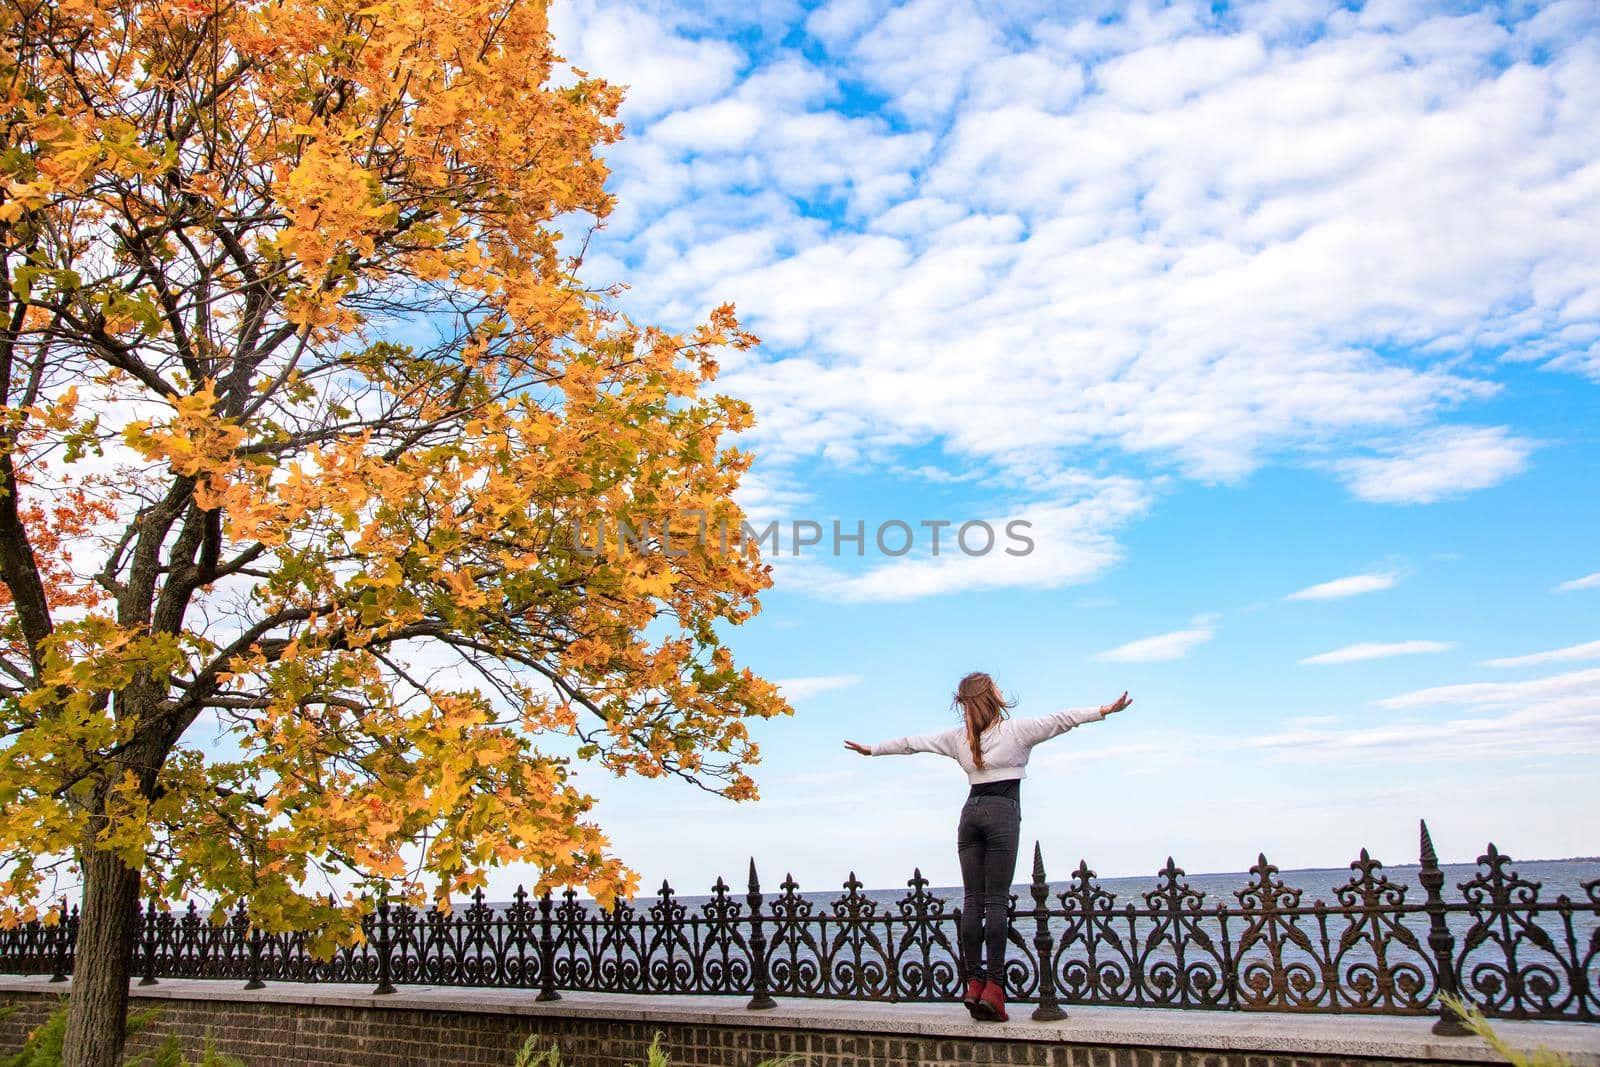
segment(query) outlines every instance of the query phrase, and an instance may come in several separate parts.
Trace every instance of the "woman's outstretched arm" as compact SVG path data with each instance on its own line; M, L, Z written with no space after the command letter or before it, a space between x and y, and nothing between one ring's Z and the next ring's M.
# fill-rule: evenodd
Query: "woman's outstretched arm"
M958 760L959 745L964 741L965 731L962 726L926 735L912 735L870 745L865 745L849 740L843 742L847 748L867 756L926 752L945 755Z
M1030 747L1056 736L1074 727L1101 720L1106 716L1122 710L1132 703L1125 691L1115 702L1095 708L1073 708L1038 717L1017 719L1013 728L1018 739Z

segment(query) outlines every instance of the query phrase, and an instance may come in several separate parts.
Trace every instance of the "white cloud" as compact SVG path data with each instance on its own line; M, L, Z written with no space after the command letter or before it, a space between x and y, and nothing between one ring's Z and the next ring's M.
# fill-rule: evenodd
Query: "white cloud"
M1551 369L1562 370L1583 375L1596 383L1600 383L1600 343L1592 344L1582 350L1557 338L1555 344L1542 344L1530 347L1534 355L1542 354L1550 357L1547 366Z
M1391 643L1362 642L1349 645L1335 650L1305 658L1298 661L1303 665L1341 664L1407 655L1443 652L1453 648L1453 644L1426 640L1414 640Z
M907 555L867 565L864 570L851 571L810 558L774 559L778 587L828 600L848 602L893 602L958 592L1007 588L1055 588L1091 580L1121 559L1121 552L1111 534L1147 509L1151 498L1142 486L1128 479L1068 479L1055 488L1075 490L1075 500L1027 505L1008 515L985 517L993 538L975 524L965 535L966 550L961 549L961 525L971 520L955 515L899 519L911 528L911 550ZM881 528L884 548L896 552L909 541L899 528ZM864 552L882 558L877 542L880 528L864 525ZM920 524L943 519L953 524L940 530L940 555L931 555L933 530ZM830 528L826 534L819 556L832 549ZM854 523L840 523L846 533L854 533Z
M1383 572L1354 575L1309 586L1287 596L1286 600L1311 600L1315 601L1341 599L1371 592L1393 588L1400 578L1395 572Z
M861 679L858 675L837 675L811 676L781 679L774 682L788 700L795 702L803 701L822 693L852 687L860 683Z
M1563 582L1556 586L1553 591L1558 592L1566 592L1596 588L1600 588L1600 571L1580 578Z
M692 148L702 152L710 150L736 150L745 148L761 130L765 115L760 108L748 102L731 99L724 99L696 107L674 112L653 125L650 135L654 141L670 148Z
M1003 55L997 28L965 0L912 0L891 9L855 42L852 49L859 74L889 95L889 107L915 120L934 121L958 101L967 80L988 61Z
M769 478L760 470L750 470L742 475L736 498L746 515L746 521L758 528L773 520L783 521L805 510L814 500L809 492Z
M1188 629L1171 632L1136 640L1096 654L1093 659L1108 662L1165 662L1183 659L1195 648L1211 640L1215 632L1209 624L1201 624L1197 619L1197 624Z
M857 34L881 16L885 5L877 0L830 0L814 9L807 19L805 29L811 36L831 44L838 44Z
M1474 683L1425 689L1380 701L1380 706L1393 710L1443 707L1461 717L1430 721L1422 720L1396 721L1341 730L1292 729L1253 740L1247 744L1284 760L1323 763L1334 759L1347 766L1370 762L1406 762L1418 765L1470 759L1494 760L1600 754L1600 668L1511 683Z
M1438 427L1392 448L1386 456L1350 459L1335 464L1354 495L1369 502L1408 504L1435 502L1492 486L1524 470L1535 446L1532 441L1511 434L1507 427Z
M1179 742L1169 730L1158 735L1112 742L1084 739L1070 745L1036 749L1030 758L1029 771L1053 775L1086 768L1092 765L1119 761L1124 765L1173 767L1227 746L1221 738L1185 733Z
M1380 701L1382 707L1399 710L1440 705L1459 705L1477 710L1519 707L1529 704L1576 700L1600 704L1600 668L1570 672L1521 682L1466 683L1422 689Z
M1492 659L1484 662L1486 666L1508 668L1559 662L1569 662L1600 659L1600 640L1547 651L1519 656Z
M908 238L940 231L968 216L969 210L960 204L932 197L921 197L899 203L873 219L871 225L874 230Z
M1048 112L1064 110L1081 97L1085 88L1083 70L1076 65L1064 65L1038 53L1024 52L1000 56L971 72L965 104L969 108L985 109L1001 107L1025 99Z
M1267 54L1260 39L1252 33L1229 37L1197 36L1154 45L1110 59L1096 68L1095 77L1109 101L1141 112L1172 107L1204 91L1214 89L1242 75L1257 71L1266 64Z
M585 0L575 0L551 7L551 25L561 52L571 65L628 88L622 116L631 122L658 116L673 109L710 99L730 87L746 60L744 54L730 43L708 38L693 38L674 32L676 28L653 13L627 3L609 4Z
M1268 751L1281 759L1319 763L1336 760L1347 765L1378 761L1424 765L1467 759L1502 760L1507 758L1567 756L1600 753L1600 697L1591 696L1588 700L1531 705L1493 718L1466 718L1435 722L1399 722L1346 730L1296 729L1246 741L1247 747Z
M937 447L957 466L989 469L994 507L1059 507L1061 498L1029 488L1094 455L1101 472L1135 481L1171 475L1232 483L1275 461L1333 473L1363 500L1441 501L1496 484L1527 468L1536 444L1514 426L1461 426L1462 409L1496 395L1498 366L1481 352L1582 373L1600 338L1600 151L1590 121L1600 106L1600 60L1584 13L1542 11L1519 22L1485 13L1392 17L1299 5L1250 8L1225 32L1202 4L1130 9L1107 21L1058 7L1006 9L955 0L838 0L793 18L810 36L804 57L787 45L716 55L659 120L646 106L609 156L621 205L591 249L592 282L630 281L629 311L680 326L727 298L767 343L755 356L730 358L718 386L753 401L759 422L746 438L771 484L809 484L823 465L917 468L908 452ZM992 588L996 572L928 561L896 568L912 589ZM1111 539L1044 570L1056 578L1093 574L1120 551ZM664 13L650 27L685 57L704 40ZM627 82L631 53L601 72Z

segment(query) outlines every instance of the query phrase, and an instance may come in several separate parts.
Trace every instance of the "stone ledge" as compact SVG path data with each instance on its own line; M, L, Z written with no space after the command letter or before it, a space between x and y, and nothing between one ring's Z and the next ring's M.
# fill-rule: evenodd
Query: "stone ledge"
M824 1030L833 1032L1084 1045L1295 1054L1456 1063L1497 1063L1501 1058L1478 1037L1442 1038L1431 1034L1432 1018L1206 1011L1066 1005L1067 1020L1037 1024L1026 1017L1033 1006L1016 1004L1013 1021L1004 1024L974 1022L958 1004L899 1004L781 998L775 1010L747 1011L743 996L662 996L569 992L556 1001L538 1002L534 990L409 986L385 997L373 995L370 986L278 983L250 992L234 981L164 979L157 985L130 989L136 998L507 1015L785 1030ZM1569 1056L1577 1067L1600 1067L1600 1024L1498 1021L1495 1029L1515 1048L1530 1051L1539 1045ZM0 977L0 992L40 995L67 992L71 984L50 983L46 977Z

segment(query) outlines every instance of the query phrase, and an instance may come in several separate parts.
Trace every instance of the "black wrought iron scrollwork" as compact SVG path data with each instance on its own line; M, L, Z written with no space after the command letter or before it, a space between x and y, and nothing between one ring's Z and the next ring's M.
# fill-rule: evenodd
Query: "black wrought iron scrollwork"
M1058 895L1065 926L1058 941L1054 966L1057 984L1065 1001L1084 1003L1125 1003L1132 963L1116 925L1113 912L1117 896L1096 884L1096 873L1082 860L1071 876L1072 884Z
M1589 978L1597 934L1591 929L1586 961L1571 921L1573 902L1563 895L1554 901L1540 901L1541 883L1521 878L1511 866L1512 860L1491 843L1477 861L1480 869L1474 877L1458 885L1464 899L1461 907L1472 920L1460 941L1456 965L1463 989L1487 1012L1510 1018L1562 1018L1574 1007L1593 1013L1595 988ZM1555 936L1540 922L1541 918L1555 918Z
M852 870L842 886L844 893L829 904L829 912L835 921L832 932L826 938L820 963L830 995L860 999L889 998L893 989L889 951L879 930L886 925L878 910L878 902L861 892L863 885Z
M713 887L711 898L700 906L702 937L696 944L696 958L699 963L699 992L719 994L741 993L751 988L750 946L743 932L742 907L720 875Z
M1037 1004L1035 1019L1053 1021L1074 1003L1268 1011L1439 1014L1442 1033L1459 1022L1441 1009L1440 993L1460 992L1492 1016L1600 1021L1600 876L1550 900L1541 883L1519 876L1510 858L1490 844L1452 899L1424 825L1418 897L1363 849L1329 902L1310 901L1261 855L1246 885L1220 897L1201 892L1170 856L1152 886L1123 901L1081 860L1064 885L1049 884L1038 844L1026 894L1011 896L1005 978L1009 999ZM268 933L253 925L246 905L225 914L192 902L175 912L152 901L136 918L131 949L134 969L146 983L168 978L236 979L253 987L272 982L361 983L381 989L420 984L528 989L547 1001L566 991L737 995L757 1009L786 997L953 1002L961 990L956 912L917 869L900 893L868 892L852 871L838 892L812 898L788 875L773 896L763 894L752 860L747 893L736 893L721 877L698 902L683 898L664 880L654 897L601 909L569 890L535 898L519 888L507 904L492 904L482 891L449 911L392 905L380 894L364 920L364 936L327 957L314 956L303 933ZM65 903L48 917L0 929L0 973L66 976L72 969L78 917Z
M957 952L953 944L954 924L944 911L944 901L927 891L928 882L918 867L906 884L911 891L895 902L897 924L889 929L889 975L896 980L891 987L891 999L948 1000L958 996L961 975L956 964Z
M1144 940L1142 966L1152 1004L1181 1007L1217 1007L1223 994L1223 963L1217 942L1207 931L1203 907L1206 897L1182 881L1185 873L1169 856L1165 866L1158 874L1158 888L1142 895L1152 920Z
M1327 985L1338 1007L1361 1012L1426 1011L1433 980L1422 941L1407 922L1422 923L1421 906L1406 902L1407 886L1394 883L1382 872L1382 865L1363 848L1358 859L1351 864L1352 877L1335 891L1341 907L1333 913L1345 921L1328 961L1335 980Z
M1285 1010L1305 1010L1317 1007L1321 969L1314 965L1315 953L1310 937L1300 925L1304 913L1299 902L1303 891L1289 887L1273 876L1280 870L1262 855L1250 870L1255 879L1251 885L1235 892L1245 916L1245 925L1240 937L1238 954L1244 961L1240 973L1243 1007L1259 1007L1271 1003Z
M798 885L788 873L778 887L783 891L767 903L772 931L767 948L768 970L774 995L814 995L820 992L825 978L821 964L817 925L813 915L813 902L798 893Z

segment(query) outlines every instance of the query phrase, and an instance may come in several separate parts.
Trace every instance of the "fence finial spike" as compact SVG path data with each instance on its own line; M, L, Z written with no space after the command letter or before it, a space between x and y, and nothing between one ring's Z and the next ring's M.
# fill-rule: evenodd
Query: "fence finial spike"
M1420 858L1423 865L1437 864L1437 857L1425 819L1419 819L1420 829Z
M1038 882L1045 881L1045 874L1040 843L1036 840L1034 849L1033 864L1033 879Z

